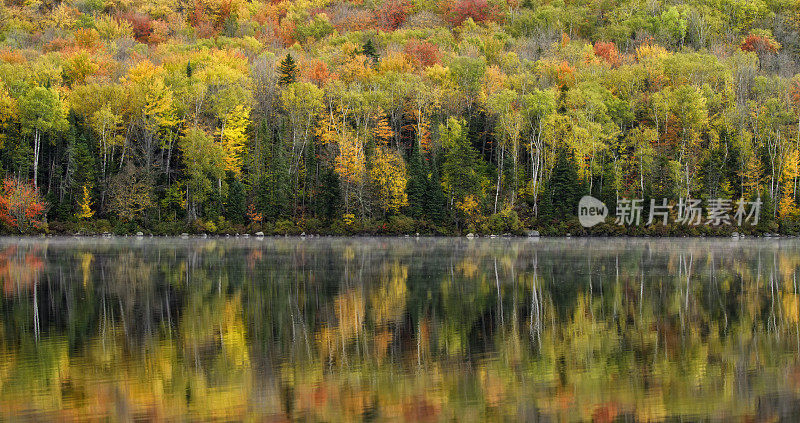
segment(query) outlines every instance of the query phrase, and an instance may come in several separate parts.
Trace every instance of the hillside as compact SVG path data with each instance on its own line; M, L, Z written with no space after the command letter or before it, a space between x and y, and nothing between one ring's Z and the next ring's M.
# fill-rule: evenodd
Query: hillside
M526 227L549 233L585 233L577 223L577 200L584 194L603 200L613 217L620 199L643 199L644 212L641 225L599 224L593 233L723 233L727 231L796 233L800 229L797 184L800 169L800 7L799 1L703 0L690 4L671 1L405 1L131 1L127 0L5 1L0 10L0 171L7 178L0 195L0 218L5 232L80 232L227 233L263 230L276 233L519 233ZM748 228L681 225L675 207L683 198L731 200L732 216L738 199L763 201L760 223ZM672 204L670 225L644 228L651 198Z

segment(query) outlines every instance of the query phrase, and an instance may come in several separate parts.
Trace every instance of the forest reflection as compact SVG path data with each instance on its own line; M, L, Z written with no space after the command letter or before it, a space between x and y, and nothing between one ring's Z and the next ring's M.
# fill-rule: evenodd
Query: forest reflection
M344 420L393 419L434 421L456 419L596 420L747 419L759 421L800 416L800 331L797 271L800 264L800 240L614 239L292 239L9 239L0 239L0 419L204 419Z

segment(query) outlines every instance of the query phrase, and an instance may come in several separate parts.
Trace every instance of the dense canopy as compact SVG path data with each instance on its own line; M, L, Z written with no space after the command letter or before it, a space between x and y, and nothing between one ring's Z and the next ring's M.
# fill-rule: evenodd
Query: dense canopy
M603 200L612 212L622 198L661 199L763 199L764 207L759 230L794 232L798 226L797 181L800 169L800 1L747 0L655 1L525 0L390 1L94 0L7 0L0 7L0 175L39 190L35 209L47 214L35 228L62 231L240 232L247 231L357 233L506 233L530 227L553 231L575 231L577 198L588 193ZM6 231L22 231L4 219Z

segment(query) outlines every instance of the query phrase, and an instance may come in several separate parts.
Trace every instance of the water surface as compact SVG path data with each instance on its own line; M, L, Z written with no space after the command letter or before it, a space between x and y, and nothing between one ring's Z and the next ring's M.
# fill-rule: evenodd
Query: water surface
M800 240L615 239L338 239L332 238L198 239L0 238L0 420L155 420L423 420L642 421L692 419L769 421L800 418L800 333L797 271L800 264Z

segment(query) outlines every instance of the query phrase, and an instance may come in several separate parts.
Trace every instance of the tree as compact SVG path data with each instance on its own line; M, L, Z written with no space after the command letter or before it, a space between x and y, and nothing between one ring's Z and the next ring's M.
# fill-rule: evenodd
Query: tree
M10 227L22 233L27 233L32 229L41 227L43 220L46 203L40 195L37 188L18 180L7 178L3 181L2 191L0 194L0 220Z
M78 213L76 213L76 218L83 220L92 218L95 213L92 209L92 204L91 195L88 186L83 185L83 192L82 197L78 204Z
M6 133L10 124L18 118L17 102L9 93L4 83L0 79L0 149L2 149L5 140L7 136Z
M406 168L405 163L400 155L396 152L390 150L386 147L380 146L376 150L372 158L372 166L370 170L370 175L372 182L377 186L378 199L380 206L384 211L397 213L400 209L408 204L408 197L406 191L407 181Z
M58 93L55 89L38 86L27 91L20 100L19 109L23 134L32 135L34 144L33 151L34 158L33 169L33 180L34 188L38 187L38 168L41 150L41 135L62 130L67 127L66 115Z
M285 57L279 64L278 70L279 72L279 84L284 85L290 84L296 82L297 71L297 67L295 62L293 58L289 52Z
M389 124L389 120L385 113L381 110L378 114L377 124L375 130L375 136L378 141L383 144L388 144L390 140L394 138L394 132Z
M560 219L566 216L574 216L577 210L578 201L581 196L582 192L576 165L572 151L567 147L562 147L558 149L556 162L546 188L547 190L547 205L546 210L549 215L554 218Z
M220 181L224 175L225 152L222 145L215 143L212 137L200 128L190 128L179 141L179 148L182 154L183 160L189 180L187 186L187 210L190 218L196 218L199 212L198 207L206 198L207 194L213 189L212 181Z
M372 60L373 63L377 63L379 58L377 51L371 39L368 39L365 43L362 48L362 54L363 54Z
M250 108L242 105L237 105L225 118L222 127L219 131L220 138L224 155L224 170L232 173L237 178L241 176L244 150L247 139L246 132L250 122Z
M478 152L470 145L467 135L464 121L453 118L449 118L446 126L441 125L439 129L441 133L442 143L445 149L445 154L443 166L442 186L449 197L451 206L458 204L464 204L467 200L470 204L475 203L477 208L481 203L483 196L483 164L478 156Z
M130 222L138 220L143 217L142 214L154 205L152 189L153 184L148 174L141 169L136 167L129 162L111 181L110 186L110 208L121 218Z
M413 6L409 0L390 0L388 1L382 2L381 6L374 11L374 19L377 25L385 30L392 31L397 29L405 22L408 15Z

